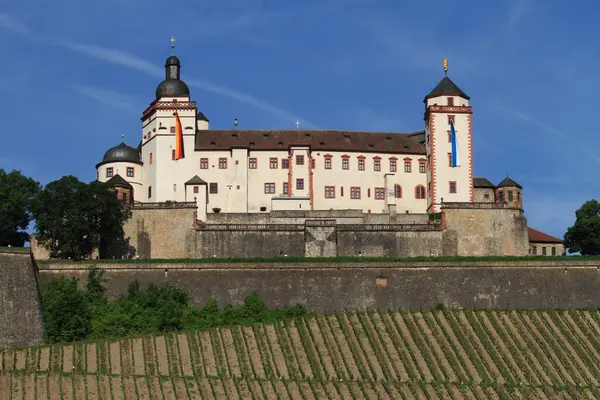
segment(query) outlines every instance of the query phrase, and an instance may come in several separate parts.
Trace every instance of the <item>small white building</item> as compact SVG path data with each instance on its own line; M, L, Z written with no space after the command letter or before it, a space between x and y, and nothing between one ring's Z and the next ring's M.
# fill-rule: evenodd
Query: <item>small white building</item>
M198 206L198 218L205 221L207 213L221 212L252 213L274 210L338 210L359 209L366 213L421 213L438 211L442 198L448 202L470 202L474 200L472 149L472 109L467 95L446 76L435 87L425 98L425 131L408 133L313 130L211 130L207 119L191 98L188 86L180 78L180 60L172 55L165 62L165 79L156 88L156 98L142 114L141 142L136 148L121 144L108 150L103 159L96 167L98 180L105 182L118 175L131 184L134 202L196 201ZM180 116L185 157L176 160L176 112ZM456 142L460 157L460 165L453 167L450 120L454 121Z

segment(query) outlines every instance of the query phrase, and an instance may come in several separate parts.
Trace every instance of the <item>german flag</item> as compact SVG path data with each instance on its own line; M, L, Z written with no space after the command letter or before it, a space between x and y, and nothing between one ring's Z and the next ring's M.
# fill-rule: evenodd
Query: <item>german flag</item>
M175 158L176 160L183 159L184 157L184 147L182 127L181 122L179 116L177 112L175 112L176 126L175 132L176 136Z

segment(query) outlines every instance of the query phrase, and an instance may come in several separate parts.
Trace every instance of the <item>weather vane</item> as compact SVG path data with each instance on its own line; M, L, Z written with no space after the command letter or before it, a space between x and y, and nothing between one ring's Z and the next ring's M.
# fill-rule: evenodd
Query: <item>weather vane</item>
M444 73L445 71L445 73L447 77L448 67L448 59L445 57L443 61Z
M172 54L174 55L174 51L176 40L174 37L171 37L170 41L171 41Z

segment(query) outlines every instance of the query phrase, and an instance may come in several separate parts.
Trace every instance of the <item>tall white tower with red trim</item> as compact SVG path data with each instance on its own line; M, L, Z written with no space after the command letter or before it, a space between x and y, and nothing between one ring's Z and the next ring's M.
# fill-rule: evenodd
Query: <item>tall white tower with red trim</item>
M445 58L444 63L445 76L431 92L424 98L425 108L425 124L427 161L427 212L439 212L441 201L448 202L473 202L472 126L472 108L469 103L470 97L447 77L448 64ZM451 131L451 120L454 126L454 136Z

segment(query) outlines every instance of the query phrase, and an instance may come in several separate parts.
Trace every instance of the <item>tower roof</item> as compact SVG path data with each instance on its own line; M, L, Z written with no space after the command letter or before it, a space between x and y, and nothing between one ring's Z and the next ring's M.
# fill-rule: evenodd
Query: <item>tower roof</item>
M109 149L104 155L102 162L96 165L96 168L104 164L115 162L129 162L134 163L141 164L141 157L140 152L136 149L127 145L123 141L120 144Z
M194 176L186 182L185 181L185 185L207 185L207 182L202 179L197 175Z
M475 177L473 180L473 187L476 188L489 188L494 189L495 185L490 181L486 178L482 177Z
M189 97L190 91L186 83L180 79L180 71L181 65L178 57L172 55L165 60L165 80L159 84L156 90L156 99L159 99L163 97Z
M169 66L173 65L180 66L180 61L177 56L172 55L166 59L165 66Z
M209 122L209 121L205 115L200 111L198 111L196 118L196 120Z
M507 176L506 178L497 185L498 188L507 187L515 187L519 189L522 189L522 186Z
M468 100L471 98L463 91L449 78L446 75L431 92L425 97L424 101L430 98L439 96L444 95L456 95L464 98Z
M118 174L116 174L107 181L105 183L111 186L116 187L121 187L132 188L132 185L128 182L122 177Z

